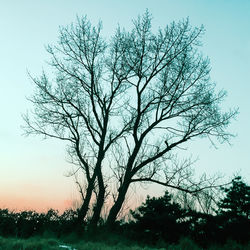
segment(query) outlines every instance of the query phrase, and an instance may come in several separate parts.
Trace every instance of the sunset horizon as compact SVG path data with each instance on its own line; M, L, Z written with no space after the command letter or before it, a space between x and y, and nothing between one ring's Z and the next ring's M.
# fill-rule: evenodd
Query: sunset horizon
M250 124L250 77L249 73L250 59L250 2L246 1L182 1L159 0L158 4L148 0L140 2L131 1L121 2L113 0L106 2L98 1L33 1L7 1L1 5L0 26L2 32L0 42L0 79L0 108L1 112L0 135L0 210L6 209L11 212L32 211L45 214L51 209L61 213L71 209L78 214L77 225L84 221L95 227L106 222L111 228L122 215L131 216L130 211L148 202L155 201L174 202L183 199L180 207L186 209L184 194L189 198L190 207L202 209L199 203L199 194L217 199L226 194L225 187L229 187L237 176L247 186L250 182L249 132Z

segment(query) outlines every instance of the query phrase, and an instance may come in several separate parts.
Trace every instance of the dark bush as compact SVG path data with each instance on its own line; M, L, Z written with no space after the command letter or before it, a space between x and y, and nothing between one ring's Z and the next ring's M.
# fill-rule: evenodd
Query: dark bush
M61 216L57 210L50 209L47 213L38 213L34 211L30 211L14 212L7 209L0 209L0 236L7 237L11 237L28 238L32 236L42 235L49 234L58 237L70 233L74 230L75 220L77 216L77 212L72 210L66 210Z
M152 197L154 198L147 197L146 202L134 211L130 211L132 215L135 220L135 222L131 224L136 232L143 238L152 243L156 242L163 239L168 242L175 242L179 240L179 238L185 236L188 232L188 210L182 209L180 205L174 202L171 202L171 196L166 190L164 196L158 198Z

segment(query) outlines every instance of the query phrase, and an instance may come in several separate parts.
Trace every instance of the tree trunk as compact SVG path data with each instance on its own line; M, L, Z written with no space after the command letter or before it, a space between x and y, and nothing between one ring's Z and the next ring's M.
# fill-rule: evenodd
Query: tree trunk
M98 174L98 182L99 190L96 203L94 209L93 217L92 218L90 222L90 224L92 228L96 228L101 216L101 211L104 203L105 195L105 188L103 179L101 171L101 169L99 169Z
M141 140L137 143L136 144L132 154L129 159L128 162L126 169L126 171L123 182L119 188L118 191L119 193L117 199L114 204L110 210L107 220L106 225L107 223L107 226L112 228L114 225L118 214L122 206L126 196L126 194L128 190L132 176L134 175L131 170L136 157L141 145L142 141L142 139L139 139Z
M128 190L129 185L129 181L127 181L123 183L123 184L119 189L119 193L116 201L115 202L115 203L110 210L107 220L106 224L110 227L114 226L114 224L116 220L118 214L122 206L125 199L126 194Z
M94 187L94 183L96 176L95 174L94 174L91 179L88 186L85 198L82 205L79 210L78 213L77 224L80 225L82 224L86 216L89 209L89 205L91 198Z

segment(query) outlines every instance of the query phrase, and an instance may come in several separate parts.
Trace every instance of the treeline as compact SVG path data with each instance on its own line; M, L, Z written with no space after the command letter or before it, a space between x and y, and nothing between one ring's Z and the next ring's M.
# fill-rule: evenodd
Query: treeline
M147 197L146 201L139 207L131 212L131 219L128 221L117 221L116 225L112 232L110 228L105 227L105 223L101 225L93 232L86 224L79 228L77 223L78 211L67 210L61 215L55 210L50 210L46 213L39 213L32 211L14 212L7 209L0 209L0 235L6 237L12 237L27 238L33 236L43 236L47 234L54 237L60 238L72 233L78 234L78 237L98 240L105 233L111 236L117 234L131 240L145 244L156 245L160 242L171 243L175 243L184 237L190 238L201 246L206 247L212 244L223 244L228 240L233 240L243 244L247 243L250 238L250 187L242 181L241 177L236 177L232 181L230 186L223 189L224 195L218 202L216 208L210 213L199 212L193 209L184 208L181 204L172 200L173 196L166 191L162 197Z
M0 209L0 236L6 237L10 237L27 238L34 236L42 236L49 233L51 237L52 236L59 237L74 231L74 222L77 217L77 211L71 210L66 210L61 216L57 210L50 209L47 213L38 213L34 211L27 211L17 212L11 211L7 209Z
M250 186L246 185L239 176L232 180L231 186L227 188L223 188L224 196L218 202L212 213L199 212L192 209L185 209L178 203L172 201L172 195L166 191L164 196L158 198L154 197L152 198L148 197L145 203L134 211L131 211L134 221L126 224L127 232L129 232L130 236L141 241L145 241L151 244L155 244L159 241L163 241L171 243L178 242L181 238L186 237L190 238L201 246L206 247L212 244L225 244L228 240L232 240L242 244L248 243L250 239Z

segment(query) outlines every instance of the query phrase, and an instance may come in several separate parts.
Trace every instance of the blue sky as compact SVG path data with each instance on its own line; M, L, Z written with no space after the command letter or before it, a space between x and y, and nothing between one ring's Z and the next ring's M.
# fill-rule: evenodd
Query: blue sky
M193 26L204 25L206 30L203 40L202 52L210 58L212 70L211 77L217 84L217 89L225 89L229 94L223 106L224 108L239 107L240 114L230 127L230 131L238 135L231 141L231 145L218 145L217 149L213 148L207 140L198 140L193 142L183 155L192 154L194 158L198 157L199 161L195 165L198 174L205 172L211 174L218 172L225 174L228 181L235 173L240 173L249 184L250 178L250 97L250 2L246 0L237 1L233 0L188 0L174 0L135 0L119 1L109 0L105 1L95 0L90 1L82 0L44 0L36 1L27 0L19 1L10 0L1 3L0 8L0 117L0 207L23 208L35 208L42 207L46 209L50 207L62 209L66 206L77 196L73 180L65 176L72 166L66 161L65 147L63 143L52 140L45 141L38 137L23 137L21 126L23 122L21 116L31 105L25 98L32 94L33 88L26 71L38 76L42 69L47 67L45 62L49 59L44 45L56 43L59 25L63 26L75 21L76 15L82 16L87 15L91 22L96 23L102 19L104 28L103 33L107 37L113 33L118 24L127 28L131 27L131 19L144 12L147 8L153 14L153 24L155 28L164 26L172 21L188 17ZM147 189L150 194L156 194L157 189Z

